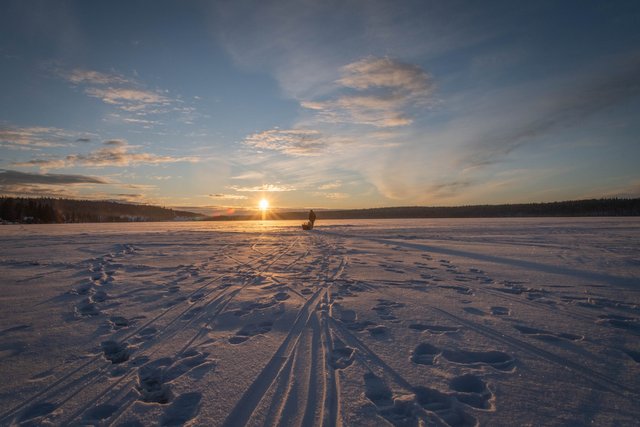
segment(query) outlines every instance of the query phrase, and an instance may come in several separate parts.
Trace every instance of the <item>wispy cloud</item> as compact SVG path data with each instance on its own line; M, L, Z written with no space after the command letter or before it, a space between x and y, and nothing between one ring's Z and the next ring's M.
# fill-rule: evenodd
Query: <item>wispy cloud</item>
M75 69L67 72L60 70L58 70L59 75L72 83L77 84L85 83L95 85L129 84L132 82L122 76L115 74L108 74L92 70L80 69Z
M24 197L49 197L72 198L78 197L79 193L75 187L63 186L54 186L39 184L10 184L6 185L0 184L0 194L7 196Z
M136 118L128 118L126 117L122 119L122 120L127 123L139 124L148 126L160 124L160 122L159 121L151 120Z
M459 195L461 191L465 190L474 184L472 180L468 179L462 179L458 180L433 184L428 186L426 190L426 195L434 199L444 199Z
M46 174L28 173L12 170L0 170L0 194L15 196L27 196L38 197L42 196L65 197L76 197L79 189L86 187L105 186L112 183L104 178L84 175L68 174Z
M343 67L343 77L337 81L343 86L360 90L364 90L372 88L388 88L395 92L417 97L418 96L429 95L433 85L430 78L423 69L416 65L399 62L386 57L382 58L368 57L361 60L354 62Z
M248 198L248 197L243 195L229 194L218 193L214 194L209 194L209 197L216 199L229 200L244 200Z
M62 158L43 158L20 162L13 163L14 166L29 167L38 167L44 170L66 168L74 166L97 167L106 167L110 166L119 167L143 164L157 164L183 162L196 162L200 160L195 157L178 157L164 156L148 153L132 152L129 144L123 140L110 140L103 143L103 147L87 154L76 154L68 155Z
M84 90L87 95L100 99L106 104L115 105L123 110L131 112L138 112L142 111L148 107L156 107L161 105L165 106L169 104L168 98L156 92L137 89L123 88L112 88L114 87L102 88L91 87Z
M87 133L78 132L52 127L35 126L29 127L20 127L8 126L0 126L0 145L10 148L48 148L69 146L74 142L89 142L90 138Z
M237 192L283 192L296 191L295 187L287 185L277 184L262 184L264 185L246 187L234 186L228 187Z
M342 200L350 198L350 196L348 193L338 192L316 192L313 194L317 197L322 197L331 200Z
M106 73L94 70L80 69L67 70L56 68L54 73L77 87L81 87L84 93L88 96L99 99L106 104L114 106L121 110L135 115L135 117L125 117L123 120L129 123L140 124L147 126L158 124L158 122L141 118L148 115L163 114L170 112L186 112L185 107L179 100L170 98L165 92L158 90L151 90L147 88L136 79L128 78L116 73ZM193 115L193 111L189 110L188 114Z
M68 174L47 174L29 173L12 170L0 170L0 185L31 184L65 185L70 184L107 184L110 182L102 178L84 175Z
M318 188L320 190L331 190L336 189L342 187L342 181L338 181L340 180L336 181L319 185Z
M468 5L462 8L455 3L437 6L428 2L402 2L383 0L352 0L340 2L315 2L292 0L259 3L249 0L238 0L231 2L215 2L212 25L221 43L240 66L272 73L288 97L307 100L317 97L329 89L337 77L336 72L342 65L354 62L364 52L380 57L390 52L400 58L415 58L440 54L450 49L485 42L487 38L504 31L508 15L496 14L492 8ZM528 9L519 5L518 10Z
M232 176L231 179L238 180L260 180L264 178L264 174L262 172L254 171L248 171L239 175Z
M249 146L261 150L270 150L282 152L282 153L295 156L311 156L319 154L324 146L321 133L315 130L295 129L285 130L273 129L257 133L255 133L245 138L244 143Z
M113 200L154 202L148 198L148 193L158 189L155 185L124 183L110 178L79 174L34 173L12 170L0 169L0 194L9 196L32 197L52 197L79 198L97 200Z
M388 58L368 57L342 67L342 77L336 82L339 86L341 95L327 100L315 101L302 101L300 105L317 113L320 120L332 123L345 123L370 125L381 128L404 126L413 123L409 109L418 106L426 106L430 101L434 88L433 80L424 70L415 65L401 62Z
M640 96L640 58L634 58L630 61L615 64L615 71L607 70L606 74L568 80L562 89L551 92L547 90L534 94L522 104L513 103L511 108L521 115L514 117L510 111L502 111L501 124L482 132L476 132L476 137L470 137L468 146L462 161L464 167L473 168L487 166L501 161L514 150L531 141L552 131L577 125L582 120L602 111Z

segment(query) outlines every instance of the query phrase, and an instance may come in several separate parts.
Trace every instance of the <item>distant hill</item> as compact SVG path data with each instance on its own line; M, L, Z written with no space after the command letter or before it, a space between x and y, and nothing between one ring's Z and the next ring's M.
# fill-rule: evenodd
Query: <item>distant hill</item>
M595 199L541 203L460 206L452 207L393 207L347 210L317 210L318 219L381 219L404 218L472 218L495 217L570 217L593 216L640 216L640 198L628 199L612 198L608 199ZM307 218L308 212L267 213L267 219L290 219L303 220ZM261 219L259 215L228 216L211 218L209 220L250 220Z
M155 206L123 203L111 201L99 201L46 198L26 198L0 197L0 221L24 223L67 223L90 222L120 222L153 221L190 220L202 219L203 215L185 211L179 211Z

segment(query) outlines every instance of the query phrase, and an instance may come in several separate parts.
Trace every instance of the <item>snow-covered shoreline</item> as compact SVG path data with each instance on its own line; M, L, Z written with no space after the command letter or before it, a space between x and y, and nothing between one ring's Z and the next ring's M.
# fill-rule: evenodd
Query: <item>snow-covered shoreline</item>
M0 228L0 291L0 425L340 425L623 425L633 425L640 416L640 276L640 220L635 218L588 218L496 219L429 220L321 221L313 232L301 232L298 222L7 225Z

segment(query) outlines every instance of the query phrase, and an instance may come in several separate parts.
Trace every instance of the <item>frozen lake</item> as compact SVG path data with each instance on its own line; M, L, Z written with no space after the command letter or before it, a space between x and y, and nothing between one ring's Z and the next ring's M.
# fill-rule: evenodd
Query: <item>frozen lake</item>
M302 232L299 221L22 225L0 226L0 425L185 425L220 426L261 425L530 426L638 425L640 391L640 218L461 219L324 221L320 218L314 231Z

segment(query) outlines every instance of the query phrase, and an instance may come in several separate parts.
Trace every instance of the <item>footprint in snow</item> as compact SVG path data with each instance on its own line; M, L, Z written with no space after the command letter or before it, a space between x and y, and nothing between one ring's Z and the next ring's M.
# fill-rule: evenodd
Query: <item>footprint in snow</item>
M160 421L160 425L169 427L178 426L182 426L194 418L195 418L199 411L202 398L202 394L198 392L188 392L180 395L167 407Z
M69 293L77 295L86 295L90 294L93 289L93 285L86 283L88 284L83 284L78 286L70 291L69 292Z
M515 359L506 353L499 351L471 351L452 349L440 349L428 343L421 343L414 349L411 359L416 364L430 365L434 363L439 355L450 362L473 367L483 365L487 365L499 370L506 371L511 371L515 363Z
M110 327L114 330L118 330L129 326L129 321L125 317L119 316L111 316L109 320Z
M45 402L36 403L28 407L22 411L18 418L20 424L24 423L28 425L38 425L42 418L43 417L53 412L57 409L57 405L51 402ZM29 422L28 424L25 422Z
M443 350L442 355L448 361L459 364L470 366L487 365L499 370L505 371L512 370L515 363L515 359L506 353L499 351L476 351L454 350Z
M376 338L384 338L388 336L388 328L382 325L376 325L378 326L374 326L367 329L371 335L372 336Z
M97 306L95 301L93 301L91 297L87 297L89 298L85 298L75 305L74 312L76 317L85 317L96 316L101 313Z
M419 331L426 331L436 335L440 335L450 333L454 333L458 332L460 328L456 327L440 325L436 325L415 323L408 326L411 329Z
M451 380L449 385L451 390L455 391L454 395L458 401L475 408L483 410L489 410L493 409L492 400L494 399L494 395L489 389L486 383L478 376L471 374L465 374L460 376L456 377Z
M379 317L383 320L396 320L397 318L392 311L393 308L400 308L405 306L405 304L383 299L378 299L378 304L371 309L376 311Z
M400 399L394 399L392 391L383 379L370 372L364 375L365 389L365 395L373 404L376 408L378 414L390 422L393 426L410 425L416 420L415 407L410 400Z
M448 285L439 285L437 286L443 289L448 289L455 290L457 293L465 295L473 295L473 291L471 288L462 286Z
M484 316L486 313L483 311L475 307L465 307L463 310L467 313L474 315L480 316Z
M461 406L454 397L434 389L422 386L414 388L416 402L423 408L436 414L449 426L454 427L469 427L476 426L478 423L474 417L463 410Z
M498 306L494 306L490 308L491 314L495 316L509 316L511 313L510 309L506 307Z
M455 398L437 390L422 386L416 387L412 390L413 394L395 395L383 379L370 372L364 375L365 389L365 396L374 404L379 415L395 426L410 426L419 424L418 411L420 407L425 410L434 413L450 427L469 427L477 425L477 420L465 411Z
M440 353L439 349L432 345L427 343L420 343L414 350L411 357L411 361L417 364L426 365L433 365L436 357Z
M98 422L98 423L111 417L119 408L114 405L104 404L96 406L87 412L87 413L83 418L84 423L92 424Z
M266 321L256 324L249 324L245 326L237 332L236 332L235 336L228 338L229 343L234 344L239 344L244 342L256 335L268 333L272 329L273 323L272 321Z
M215 363L207 357L209 353L202 353L193 349L187 351L177 358L163 358L147 363L138 370L138 378L136 389L139 395L139 400L150 403L166 404L173 400L173 395L171 389L171 383L186 374L197 373L200 378L204 373L199 372L202 368L207 370L215 368Z
M273 296L274 299L278 301L282 301L286 300L290 298L290 296L288 293L284 292L279 292Z
M335 347L332 352L330 361L331 365L334 369L345 369L353 363L355 355L355 349L347 346Z
M92 294L90 298L93 302L99 303L97 302L103 302L108 299L108 295L105 291L99 290Z
M103 352L104 358L108 360L113 364L119 364L124 362L128 360L130 356L131 350L126 342L121 343L113 340L109 340L101 343L101 347Z

